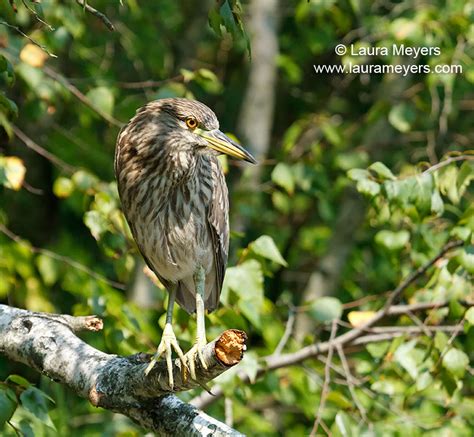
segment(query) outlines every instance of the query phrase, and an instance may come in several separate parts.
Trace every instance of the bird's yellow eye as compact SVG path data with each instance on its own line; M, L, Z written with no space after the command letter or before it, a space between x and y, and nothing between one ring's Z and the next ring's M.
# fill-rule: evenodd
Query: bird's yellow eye
M194 130L198 125L198 123L196 119L192 117L188 117L186 120L186 124L189 129Z

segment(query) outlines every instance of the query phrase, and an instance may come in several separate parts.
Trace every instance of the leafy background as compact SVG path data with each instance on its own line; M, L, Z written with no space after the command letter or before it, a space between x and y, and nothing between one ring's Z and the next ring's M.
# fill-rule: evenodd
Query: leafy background
M288 317L296 316L295 329L283 352L296 351L306 344L328 340L331 320L342 319L338 333L368 318L407 274L431 259L448 240L463 240L466 245L444 258L404 293L406 303L447 301L450 305L418 315L426 325L458 325L458 336L440 332L430 337L402 337L356 350L347 357L353 377L353 394L344 375L333 374L321 420L333 435L472 435L474 424L473 369L474 313L466 308L473 299L474 248L471 241L474 224L473 192L468 189L474 176L473 133L474 71L474 9L471 1L386 1L284 0L279 1L277 77L270 146L257 171L229 161L226 165L231 195L231 253L220 308L207 317L208 339L229 327L243 329L249 334L249 350L242 364L219 379L232 406L234 427L250 435L302 435L310 433L321 398L325 364L317 359L269 373L248 386L238 382L237 369L254 376L259 358L273 353L283 335ZM252 61L252 36L245 29L253 6L229 0L213 3L164 0L159 2L97 1L92 5L109 16L117 31L109 32L102 22L74 2L1 0L0 47L0 185L0 301L36 311L101 315L106 323L103 333L84 336L85 340L101 350L122 355L151 350L158 344L164 320L165 290L156 286L139 257L120 210L113 174L113 152L118 129L144 102L167 96L183 96L203 101L215 110L225 131L236 133ZM93 407L64 388L25 367L0 359L0 424L2 435L141 435L143 431L127 419ZM463 74L391 75L315 75L312 65L344 63L460 64ZM334 46L342 42L360 47L401 45L441 47L441 55L410 59L397 57L369 58L334 55ZM183 349L191 347L196 322L176 308L176 332ZM207 408L209 414L224 421L224 399L220 399ZM406 315L386 321L389 325L412 326L414 320ZM187 401L198 395L197 391L179 395Z

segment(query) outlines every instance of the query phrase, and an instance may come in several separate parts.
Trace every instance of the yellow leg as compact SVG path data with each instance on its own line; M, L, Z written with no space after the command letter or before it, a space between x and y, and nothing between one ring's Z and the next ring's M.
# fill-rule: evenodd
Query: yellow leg
M186 353L187 365L190 371L191 377L196 381L195 363L197 355L203 368L208 369L203 356L203 350L207 343L205 329L205 310L204 306L205 288L205 273L203 268L199 267L194 276L194 279L196 291L196 306L197 330L196 341L193 347Z
M160 343L155 354L150 363L145 371L146 376L151 371L156 363L162 355L165 355L167 364L169 383L171 390L173 390L174 385L172 355L173 348L178 355L183 365L186 366L186 359L178 343L172 327L172 317L176 294L176 289L174 286L169 295L169 299L167 309L166 322Z

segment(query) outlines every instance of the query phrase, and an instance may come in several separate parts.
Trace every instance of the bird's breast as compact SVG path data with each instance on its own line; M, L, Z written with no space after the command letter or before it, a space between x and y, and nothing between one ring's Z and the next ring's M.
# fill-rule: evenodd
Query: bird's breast
M211 270L214 260L212 238L209 231L207 206L211 200L213 184L211 173L198 169L193 176L180 183L176 183L162 175L151 178L139 188L134 199L129 199L130 206L127 218L132 228L132 232L140 250L162 277L174 282L193 275L198 266L202 266L207 272Z

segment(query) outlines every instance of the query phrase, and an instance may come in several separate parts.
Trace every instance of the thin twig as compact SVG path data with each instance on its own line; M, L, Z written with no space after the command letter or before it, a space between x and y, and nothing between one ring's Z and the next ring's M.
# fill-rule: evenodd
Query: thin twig
M407 314L410 319L419 327L423 330L424 334L428 337L430 337L432 336L429 330L426 326L413 312L409 311L408 310Z
M328 361L325 367L325 374L323 386L322 388L320 401L315 421L314 422L313 427L310 433L310 437L314 437L319 427L321 420L323 411L325 406L326 398L328 393L330 380L330 365L332 361L333 351L333 347L330 347L328 351L327 361ZM337 322L335 319L332 323L332 327L329 342L332 344L336 334L337 328Z
M440 162L430 167L422 173L424 174L428 174L436 171L443 167L448 165L454 162L461 161L470 160L474 160L474 155L461 155L457 156L454 156Z
M359 411L364 422L368 423L366 411L364 407L360 402L358 397L355 391L354 385L352 381L353 379L347 360L341 345L336 345L336 348L341 361L343 367L346 380L348 384L349 391L354 402Z
M232 398L228 397L225 397L224 403L225 417L225 424L230 427L233 427L234 418L233 417L233 402Z
M51 57L56 58L58 56L52 53L44 46L36 41L25 33L18 27L10 24L2 20L0 20L0 25L3 25L10 28L14 30L30 41L33 44L40 48Z
M55 30L50 24L43 20L33 8L28 4L26 0L22 0L23 5L32 13L36 20L46 26L50 31L54 31Z
M12 124L12 129L16 136L29 148L45 158L46 159L59 167L69 174L74 173L77 169L71 165L65 162L56 156L39 145L30 138L21 130L16 126Z
M402 304L392 306L387 313L389 315L396 315L407 314L410 312L424 311L429 310L441 308L450 304L446 301L438 301L436 302L423 302L411 304L406 305ZM462 304L469 305L469 302L461 302Z
M444 81L444 98L443 105L439 119L439 133L444 136L448 130L448 118L451 113L452 109L453 88L455 83L454 79L451 81ZM451 61L451 65L457 65L458 61L460 57L464 52L465 45L465 41L463 37L459 35L457 39L457 43Z
M320 424L323 429L326 433L327 437L332 437L332 433L331 431L324 421L324 420L321 419Z
M443 358L450 348L455 339L456 338L463 327L465 318L466 310L462 318L457 324L454 328L453 332L451 336L440 354L440 355L434 367L435 371L438 368Z
M410 285L419 277L421 276L432 266L448 252L456 248L463 246L464 242L461 240L456 240L448 243L442 248L438 254L422 266L410 274L407 278L402 281L390 295L381 311L383 316L387 314L390 308L394 303L408 287Z
M344 377L344 381L346 385L347 383L347 378L350 376L347 376L342 368L336 364L330 362L330 366L333 371ZM351 374L350 377L352 385L357 386L361 386L365 382L355 377ZM321 355L316 358L324 364L328 363L328 361L326 357L322 355ZM307 371L312 370L313 372L315 371L311 369L304 365L303 366Z
M115 31L115 28L113 24L107 16L101 12L97 10L88 4L86 0L76 0L77 3L81 6L88 12L95 16L104 23L105 26L111 31Z
M368 328L368 332L378 334L390 333L411 334L417 334L422 333L429 337L434 333L439 331L446 332L452 332L457 329L457 325L439 325L433 326L425 325L421 327L417 326L390 326L374 327Z
M44 194L44 190L39 188L34 187L27 182L24 179L22 185L24 189L32 194L37 195L42 195Z
M49 250L32 246L19 236L11 231L2 224L0 224L0 232L18 244L28 248L33 253L39 253L69 265L74 268L83 272L92 277L113 287L124 291L127 287L123 284L109 279L90 269L86 266L68 257L56 253Z
M100 116L110 123L118 127L122 127L124 124L115 118L96 106L76 87L69 82L66 78L49 67L44 65L43 71L46 75L57 81L83 103L95 112Z
M159 81L151 80L136 82L118 82L114 84L119 87L125 89L135 89L150 88L154 88L159 87L170 82L181 81L185 78L181 73L179 75L166 79Z
M288 318L285 329L284 333L273 353L272 355L277 356L281 354L288 341L292 334L295 320L295 312L293 308L290 308L289 311Z

